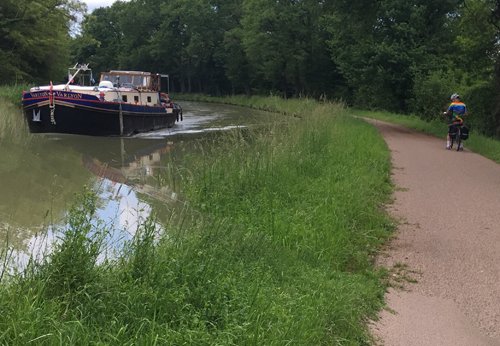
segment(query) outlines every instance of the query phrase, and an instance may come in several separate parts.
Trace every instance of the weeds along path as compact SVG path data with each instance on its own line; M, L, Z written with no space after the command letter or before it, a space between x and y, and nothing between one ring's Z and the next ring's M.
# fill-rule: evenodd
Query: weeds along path
M380 319L371 326L373 334L383 345L468 345L500 345L500 165L481 156L468 151L460 152L444 150L445 140L410 131L400 126L374 120L368 120L378 128L384 137L392 153L393 179L396 189L394 202L388 210L401 223L395 237L379 260L382 265L392 269L394 284L386 296L388 308L381 313Z

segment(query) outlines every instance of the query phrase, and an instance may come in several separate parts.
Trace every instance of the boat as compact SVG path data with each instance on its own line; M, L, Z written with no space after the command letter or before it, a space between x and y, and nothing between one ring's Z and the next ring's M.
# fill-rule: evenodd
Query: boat
M91 70L87 64L77 64L68 70L68 82L64 84L40 86L33 87L28 91L23 92L22 101L25 118L32 133L62 133L97 136L129 136L139 133L173 127L175 123L182 120L182 106L171 101L168 93L161 92L161 77L166 75L156 74L140 71L121 71L113 70L101 73L99 85L95 85Z

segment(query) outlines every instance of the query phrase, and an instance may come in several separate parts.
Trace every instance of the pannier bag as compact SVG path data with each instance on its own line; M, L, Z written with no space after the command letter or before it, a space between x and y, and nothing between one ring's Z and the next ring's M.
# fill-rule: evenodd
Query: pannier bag
M464 140L468 139L469 135L469 130L466 126L462 126L461 131L461 139Z

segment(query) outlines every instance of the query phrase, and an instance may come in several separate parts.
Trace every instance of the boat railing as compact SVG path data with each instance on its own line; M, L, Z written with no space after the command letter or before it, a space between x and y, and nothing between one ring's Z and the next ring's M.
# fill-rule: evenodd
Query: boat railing
M92 71L89 67L89 64L78 64L77 62L73 68L69 68L68 71L68 81L65 85L64 88L68 88L69 85L73 83L75 78L79 73L83 71L84 72L90 71L90 80L92 80ZM73 74L72 71L76 71Z

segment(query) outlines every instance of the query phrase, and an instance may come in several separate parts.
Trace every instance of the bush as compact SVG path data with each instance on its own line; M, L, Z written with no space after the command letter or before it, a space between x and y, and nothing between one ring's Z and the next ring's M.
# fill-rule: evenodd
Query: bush
M474 130L488 136L496 136L495 130L497 126L494 113L495 89L492 82L482 82L477 84L476 84L467 90L464 94L463 100L467 105L470 115L467 121Z
M495 118L494 106L495 94L495 87L491 81L479 82L470 86L466 86L464 82L457 81L456 77L450 73L444 72L435 72L428 75L420 75L415 78L414 93L414 97L410 102L410 111L426 121L434 119L446 109L449 104L448 96L455 92L459 92L467 106L470 116L467 122L473 130L485 135L490 136L498 135L497 130L500 126Z
M414 90L414 97L410 102L410 108L411 112L417 115L421 118L427 121L433 119L444 111L447 105L447 96L451 95L450 90L454 90L452 86L456 84L452 77L451 77L445 73L439 72L424 76L426 75L420 75L415 78Z

